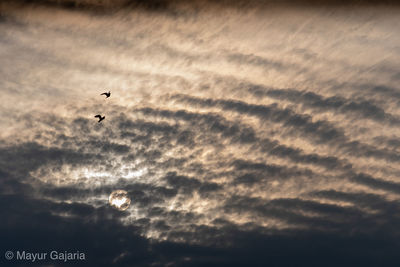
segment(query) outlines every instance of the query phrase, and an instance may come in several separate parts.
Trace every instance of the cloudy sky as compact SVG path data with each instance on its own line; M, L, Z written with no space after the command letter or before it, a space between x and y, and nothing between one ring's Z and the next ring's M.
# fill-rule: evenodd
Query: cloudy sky
M389 2L380 4L364 1L354 1L345 4L338 1L178 1L61 1L0 1L0 229L1 265L18 266L35 265L25 261L6 261L3 256L6 251L48 252L54 250L86 253L86 261L68 261L68 266L400 266L400 6ZM109 206L108 198L112 190L127 190L132 201L129 209L121 212ZM48 260L34 263L43 266L64 266L64 262ZM103 113L107 118L99 124L94 116ZM109 89L112 94L108 100L99 94Z

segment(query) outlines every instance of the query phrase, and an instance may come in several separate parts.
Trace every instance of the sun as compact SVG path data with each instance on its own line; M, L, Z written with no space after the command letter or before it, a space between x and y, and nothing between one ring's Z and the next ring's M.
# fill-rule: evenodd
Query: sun
M119 210L123 211L129 208L131 201L131 200L128 195L128 193L124 190L116 190L112 192L109 197L109 204L113 207Z

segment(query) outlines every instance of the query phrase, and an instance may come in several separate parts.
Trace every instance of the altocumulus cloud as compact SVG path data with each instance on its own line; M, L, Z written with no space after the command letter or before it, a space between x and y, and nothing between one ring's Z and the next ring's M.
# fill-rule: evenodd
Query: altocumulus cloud
M71 250L84 252L87 260L68 263L87 266L399 266L400 209L399 151L400 93L399 82L400 42L399 7L395 2L357 1L205 1L4 1L0 2L0 85L2 96L0 123L0 225L1 251L27 251L42 252ZM126 190L132 199L131 207L122 213L108 206L108 196L115 189ZM27 262L2 260L1 266L26 266ZM37 265L63 266L63 262L46 259ZM112 90L112 96L106 100L98 95L105 90ZM104 121L97 123L93 116L99 113L107 115Z

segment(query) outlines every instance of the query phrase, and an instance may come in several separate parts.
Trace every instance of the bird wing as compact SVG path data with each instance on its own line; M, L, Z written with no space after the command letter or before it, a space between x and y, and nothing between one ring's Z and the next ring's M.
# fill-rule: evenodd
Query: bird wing
M98 118L99 118L100 120L101 116L102 115L96 115L93 117Z
M103 94L99 94L102 95L107 95L107 93L101 93Z

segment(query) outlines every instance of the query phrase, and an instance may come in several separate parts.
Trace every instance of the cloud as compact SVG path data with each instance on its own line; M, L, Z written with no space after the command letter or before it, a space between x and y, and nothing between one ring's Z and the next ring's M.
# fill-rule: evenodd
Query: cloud
M219 107L225 110L229 110L238 112L242 114L247 114L258 117L263 120L269 120L276 123L280 123L285 127L292 128L292 127L296 128L296 132L302 131L304 137L311 138L317 142L335 142L345 140L344 133L339 129L337 129L328 122L322 121L313 122L311 117L304 115L297 114L288 108L284 109L279 108L276 104L268 105L270 106L258 105L253 105L239 101L204 99L198 99L188 96L178 95L172 97L180 101L183 101L190 104L209 107Z
M303 92L292 89L268 89L257 86L249 89L250 92L259 97L267 96L276 99L299 103L299 102L305 107L315 109L316 111L320 111L340 113L352 115L361 119L370 119L382 123L388 123L392 125L399 125L399 118L387 113L380 107L373 104L369 101L363 100L361 99L356 101L337 96L325 97L312 92Z
M0 121L0 234L2 250L78 250L87 253L88 260L78 264L91 266L294 266L397 266L399 242L399 188L398 95L396 75L398 67L398 8L376 5L367 9L367 2L315 1L164 1L133 1L102 6L86 1L62 1L61 7L52 1L3 2L0 6L0 39L1 46L0 85L3 97ZM108 206L108 195L115 189L126 189L132 201L130 208L122 213ZM104 90L113 91L109 99L99 97ZM107 116L101 124L93 116L100 113ZM38 264L60 266L64 263L47 261ZM16 261L0 264L18 266Z

